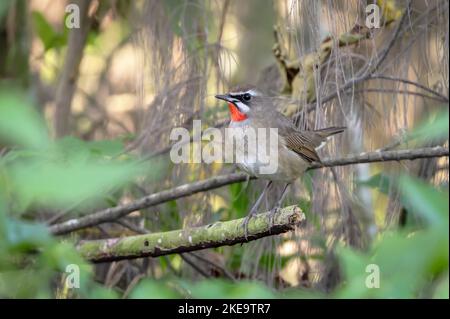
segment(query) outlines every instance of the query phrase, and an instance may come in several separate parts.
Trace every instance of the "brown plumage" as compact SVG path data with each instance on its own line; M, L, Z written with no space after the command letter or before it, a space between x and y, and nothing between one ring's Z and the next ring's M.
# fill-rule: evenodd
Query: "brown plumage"
M285 136L283 136L286 142L287 147L295 152L309 162L320 162L320 158L316 152L316 149L320 147L326 141L328 137L342 132L346 129L343 127L330 127L326 128L312 131L306 131L294 130L290 133Z

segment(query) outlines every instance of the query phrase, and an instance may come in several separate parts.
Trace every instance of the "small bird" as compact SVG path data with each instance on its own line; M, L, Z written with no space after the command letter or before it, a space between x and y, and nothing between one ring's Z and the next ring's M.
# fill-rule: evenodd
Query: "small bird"
M268 164L258 161L258 154L250 154L254 149L247 147L243 151L246 157L236 164L251 176L268 180L267 185L249 212L243 223L246 239L248 234L248 222L256 212L265 194L274 181L280 181L285 183L282 193L274 208L270 211L270 221L273 225L273 218L281 205L289 185L303 174L313 162L321 162L316 150L323 146L330 136L343 132L346 127L331 127L315 130L298 130L293 121L276 110L271 98L264 96L253 86L236 87L231 92L221 95L215 95L215 97L228 103L231 119L229 128L242 128L243 135L237 138L246 138L245 131L250 128L257 130L261 128L276 128L278 135L278 165L275 172L267 174L261 174L260 166ZM257 159L250 162L248 158Z

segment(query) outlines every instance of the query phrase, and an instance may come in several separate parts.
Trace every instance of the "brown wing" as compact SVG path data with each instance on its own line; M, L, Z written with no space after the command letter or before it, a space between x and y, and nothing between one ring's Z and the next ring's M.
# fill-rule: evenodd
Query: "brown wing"
M285 144L289 149L295 152L305 159L306 161L311 162L320 162L320 158L314 149L321 143L313 140L316 139L308 134L304 134L311 132L307 132L295 131L293 130L284 136Z
M305 159L310 162L320 162L320 158L316 152L316 148L318 148L322 143L326 141L329 136L340 133L344 131L345 127L331 127L312 131L299 131L291 128L282 133L283 137L284 137L286 146L301 156Z
M283 139L287 148L293 151L309 162L320 162L320 158L316 152L316 148L320 146L326 140L328 136L342 132L346 128L342 127L332 127L311 131L306 131L298 130L291 119L278 112L272 103L266 100L260 100L257 105L263 106L259 109L253 106L252 118L253 116L253 125L259 128L274 127L278 129L278 132Z

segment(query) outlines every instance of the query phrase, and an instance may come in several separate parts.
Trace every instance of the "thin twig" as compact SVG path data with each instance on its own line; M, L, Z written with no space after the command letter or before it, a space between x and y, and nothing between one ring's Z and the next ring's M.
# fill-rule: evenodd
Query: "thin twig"
M321 99L321 106L337 97L341 93L353 87L358 84L367 80L375 73L386 58L400 34L402 33L401 30L404 22L409 11L411 1L408 1L405 11L402 16L394 32L393 36L388 44L381 54L377 61L372 68L370 63L367 68L362 69L354 78L348 81L334 92ZM295 120L304 112L308 113L313 111L317 108L317 104L315 102L309 104L305 106L305 108L293 115Z
M197 265L192 261L185 255L183 254L179 254L180 256L183 260L184 261L196 271L204 277L207 278L211 277L202 269L202 268Z
M406 18L410 13L411 4L411 0L409 0L406 5L405 10L395 30L394 34L390 40L390 41L386 47L381 54L375 65L372 69L370 73L370 74L374 74L378 69L384 61L396 42L401 32L402 27L406 19Z
M227 270L226 268L219 265L215 263L210 260L203 257L192 252L188 254L194 257L220 270L224 276L231 280L232 281L236 281L236 280L232 273Z
M321 162L323 163L313 163L309 169L314 169L326 167L343 166L356 164L380 162L390 161L411 160L436 157L449 156L449 149L446 147L437 146L418 149L409 149L403 150L366 152L356 155L349 155L349 156L337 159L328 159Z
M384 75L373 75L369 78L372 79L380 79L394 81L401 82L407 84L413 85L426 91L440 98L445 102L449 102L449 98L443 95L436 91L435 91L428 87L419 83L406 79L393 77Z
M413 95L421 97L427 99L429 99L444 103L449 101L447 99L440 97L428 95L423 93L419 92L404 90L393 89L371 88L364 88L366 89L362 89L354 90L353 93L377 93L396 94Z

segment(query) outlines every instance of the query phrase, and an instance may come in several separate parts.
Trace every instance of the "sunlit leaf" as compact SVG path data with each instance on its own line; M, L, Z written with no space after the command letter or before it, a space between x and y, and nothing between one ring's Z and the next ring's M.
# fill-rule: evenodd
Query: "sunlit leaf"
M438 113L431 117L431 120L428 120L421 124L411 132L409 138L418 140L420 143L427 140L446 137L448 140L449 132L449 114L448 109L443 112Z
M429 185L428 185L421 181L404 175L400 180L401 189L403 196L403 201L405 206L425 219L429 223L437 226L448 225L449 209L449 205L448 192L442 192Z
M63 46L67 43L67 28L63 28L63 31L60 33L55 31L53 27L50 24L42 13L38 11L32 11L32 20L34 28L38 36L42 42L46 51L52 48L59 48Z

